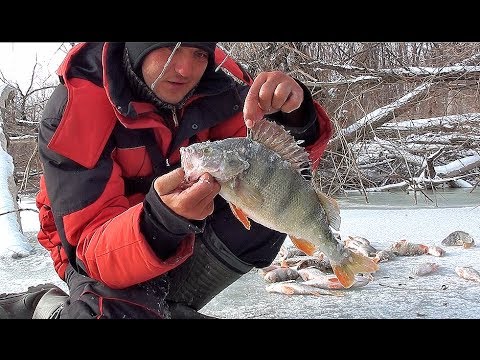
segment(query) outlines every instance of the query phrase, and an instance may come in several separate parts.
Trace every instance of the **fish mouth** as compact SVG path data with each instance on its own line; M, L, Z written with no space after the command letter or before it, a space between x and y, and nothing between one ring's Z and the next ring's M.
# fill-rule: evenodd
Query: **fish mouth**
M199 174L194 171L196 167L192 157L193 153L193 151L187 147L181 147L179 151L180 151L181 159L181 166L184 170L185 176L184 178L186 182L193 182L197 180L203 174Z

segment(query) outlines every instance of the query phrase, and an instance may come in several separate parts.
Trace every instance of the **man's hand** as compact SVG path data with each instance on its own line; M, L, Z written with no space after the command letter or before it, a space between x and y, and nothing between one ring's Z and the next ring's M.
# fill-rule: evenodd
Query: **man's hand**
M184 181L185 174L183 168L179 168L157 178L154 183L154 188L160 197L164 204L177 214L191 220L203 220L209 215L213 213L214 207L213 200L220 190L220 184L208 173L203 174L197 181L191 184L186 184Z
M278 71L271 72L262 72L256 77L246 97L243 111L246 127L251 128L256 121L260 120L266 115L281 111L285 113L289 113L299 108L303 101L304 97L304 93L302 88L293 78L282 72Z

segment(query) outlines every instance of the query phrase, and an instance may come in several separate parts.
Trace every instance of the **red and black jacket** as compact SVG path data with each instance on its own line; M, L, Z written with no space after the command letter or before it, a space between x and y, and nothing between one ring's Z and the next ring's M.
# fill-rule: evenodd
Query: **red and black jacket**
M180 121L177 128L172 127L172 111L138 98L131 89L123 61L124 43L84 43L76 46L68 54L58 70L61 83L55 90L45 108L39 130L39 151L44 170L36 200L40 218L39 242L50 252L57 274L64 280L66 267L69 262L76 270L113 288L123 288L146 281L163 274L183 263L192 253L195 234L202 232L207 224L233 253L247 263L260 267L268 265L276 255L282 241L270 241L279 234L256 223L249 233L233 215L223 199L215 198L215 214L202 222L190 221L175 214L164 205L151 185L154 178L180 165L179 148L194 142L246 135L242 111L244 100L252 80L242 68L230 58L221 65L228 71L208 69L193 94L176 114ZM315 126L318 137L307 140L306 148L315 167L332 133L330 120L320 105L313 101L307 89L303 86L306 94L304 103L312 119L305 127ZM218 46L215 55L216 63L221 63L227 56ZM300 140L307 129L289 129Z

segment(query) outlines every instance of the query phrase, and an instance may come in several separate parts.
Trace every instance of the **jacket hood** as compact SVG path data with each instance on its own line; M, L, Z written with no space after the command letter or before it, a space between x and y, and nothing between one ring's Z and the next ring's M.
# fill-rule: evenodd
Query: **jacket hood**
M150 52L156 49L166 47L174 47L179 43L175 42L125 42L125 48L129 59L131 64L134 71L138 74L142 62L145 56ZM208 53L209 57L209 63L214 64L214 55L217 42L181 42L181 46L185 46L198 48L204 50Z

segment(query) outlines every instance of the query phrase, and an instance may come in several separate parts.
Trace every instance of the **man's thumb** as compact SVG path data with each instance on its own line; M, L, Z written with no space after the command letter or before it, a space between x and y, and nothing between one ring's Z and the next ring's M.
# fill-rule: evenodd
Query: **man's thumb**
M157 178L154 182L154 187L157 192L160 196L168 194L175 190L181 184L184 179L185 174L183 168L178 168Z

